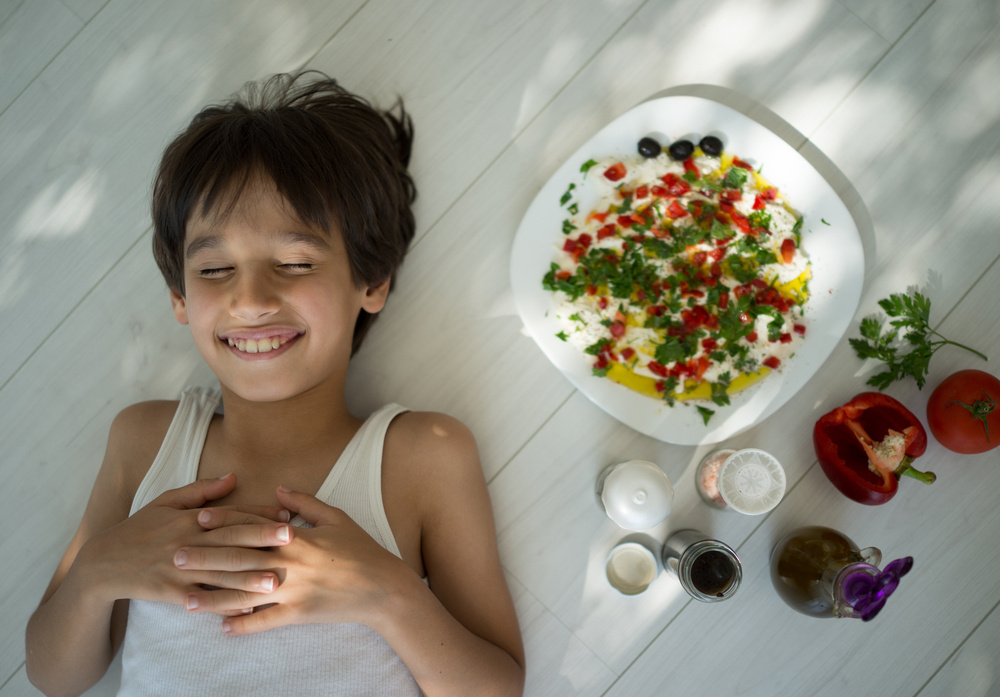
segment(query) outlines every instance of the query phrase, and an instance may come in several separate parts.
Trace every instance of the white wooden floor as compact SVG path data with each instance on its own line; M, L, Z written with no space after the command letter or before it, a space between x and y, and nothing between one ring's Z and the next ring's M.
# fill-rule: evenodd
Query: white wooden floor
M520 617L529 659L528 695L667 695L1000 695L1000 453L956 457L932 441L922 462L940 476L933 488L906 481L896 499L883 507L861 507L833 491L815 460L810 433L815 418L864 389L866 370L844 340L803 390L767 421L725 445L765 447L784 463L790 490L780 506L762 519L709 511L693 490L693 467L708 448L661 444L613 420L573 389L522 330L508 282L508 257L516 226L533 196L562 161L604 124L657 91L692 84L717 85L740 92L770 108L807 139L794 144L827 155L856 190L870 213L868 279L851 330L889 293L919 285L933 300L932 318L945 334L986 351L990 364L952 348L936 356L924 391L909 381L888 391L921 415L931 387L954 369L973 366L1000 372L1000 4L993 0L407 0L0 0L0 320L7 359L0 364L0 623L0 697L35 694L24 676L23 628L82 512L114 413L135 400L175 397L183 385L211 381L184 328L176 324L150 253L149 184L162 147L203 103L226 96L247 80L308 65L387 105L401 94L415 117L418 236L389 305L352 369L351 404L361 414L388 400L456 415L476 432L495 507L502 554ZM636 599L616 595L602 579L602 559L623 533L594 505L593 478L604 465L634 457L656 461L676 483L677 510L656 536L681 527L701 528L737 548L744 562L744 585L732 600L710 606L690 601L666 575ZM829 525L892 556L913 555L917 564L883 614L872 623L805 619L780 604L766 576L769 550L782 531L806 523ZM113 673L91 695L114 694Z

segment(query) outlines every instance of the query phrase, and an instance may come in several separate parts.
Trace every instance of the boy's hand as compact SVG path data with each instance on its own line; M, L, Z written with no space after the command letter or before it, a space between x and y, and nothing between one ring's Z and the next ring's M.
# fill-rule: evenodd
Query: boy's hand
M370 625L385 608L392 589L392 580L401 578L401 574L415 575L400 559L383 548L345 513L322 502L310 495L279 488L278 499L287 509L302 516L313 528L297 528L289 544L271 550L247 549L243 555L233 555L232 550L218 547L193 550L186 567L231 574L246 568L272 569L280 580L277 588L269 595L249 594L236 590L200 590L192 593L189 609L233 616L223 622L223 630L234 635L254 633L285 625L324 622L358 622ZM242 527L237 516L218 517L217 522L223 526ZM262 603L273 604L253 614L243 614Z
M217 480L200 480L186 486L165 492L133 515L87 542L86 551L94 577L113 598L163 601L180 604L204 584L246 593L266 592L277 585L275 574L258 567L235 570L231 572L188 570L183 562L191 549L246 547L268 547L284 545L291 537L286 511L277 506L242 506L197 510L202 506L231 492L236 484L235 476L230 475ZM231 526L223 531L208 531L199 522L199 518L217 518L242 521L243 525Z

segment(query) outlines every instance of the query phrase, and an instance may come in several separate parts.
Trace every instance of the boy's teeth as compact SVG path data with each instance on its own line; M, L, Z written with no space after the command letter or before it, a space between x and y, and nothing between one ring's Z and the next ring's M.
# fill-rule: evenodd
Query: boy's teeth
M238 339L228 338L229 345L236 348L240 351L250 353L265 353L274 350L287 343L287 340L278 337L264 338L259 340L251 339Z

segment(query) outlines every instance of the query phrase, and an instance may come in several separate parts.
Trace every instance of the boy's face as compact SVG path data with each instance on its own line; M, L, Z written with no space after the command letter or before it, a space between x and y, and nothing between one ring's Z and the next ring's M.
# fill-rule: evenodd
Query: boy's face
M379 312L388 292L388 280L379 286L357 288L351 277L349 262L339 231L327 234L301 222L269 179L247 187L230 216L191 217L187 225L185 244L185 295L172 289L171 298L177 320L189 325L198 350L225 387L250 401L275 401L292 397L322 385L342 387L351 351L352 334L359 311Z

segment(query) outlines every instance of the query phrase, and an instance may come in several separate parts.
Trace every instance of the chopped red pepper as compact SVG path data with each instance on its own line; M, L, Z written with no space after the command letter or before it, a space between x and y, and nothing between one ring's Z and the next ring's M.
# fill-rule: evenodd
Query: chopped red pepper
M796 248L795 241L789 237L782 241L780 250L781 254L781 259L784 264L788 264L792 262Z
M660 178L666 186L667 193L671 196L680 196L689 192L691 187L688 183L672 172L669 172Z
M745 234L750 234L751 230L751 226L748 219L734 209L728 212L734 224Z
M927 441L926 432L917 417L891 396L875 392L865 392L854 397L850 402L827 413L816 422L813 435L814 445L819 462L830 481L845 495L861 504L874 505L885 503L896 494L899 476L906 474L930 484L936 477L931 473L925 473L912 469L911 462L925 452Z
M620 181L626 174L626 168L624 164L620 162L618 162L607 168L604 173L605 178L611 181Z
M657 375L661 377L667 377L668 373L666 367L654 360L652 360L647 364L647 368L652 372Z
M673 219L679 218L685 216L687 212L675 198L670 203L667 208L668 216Z

